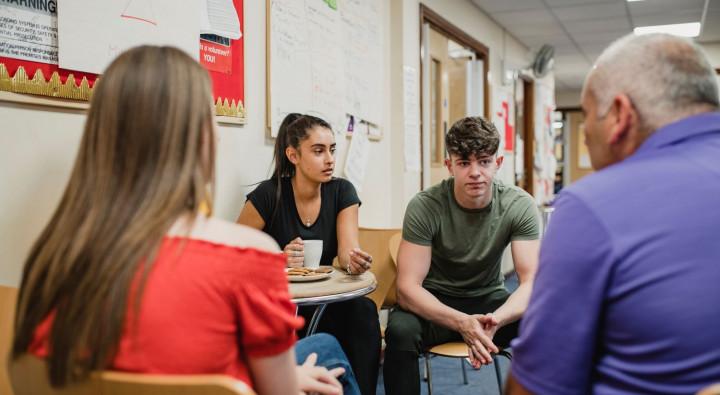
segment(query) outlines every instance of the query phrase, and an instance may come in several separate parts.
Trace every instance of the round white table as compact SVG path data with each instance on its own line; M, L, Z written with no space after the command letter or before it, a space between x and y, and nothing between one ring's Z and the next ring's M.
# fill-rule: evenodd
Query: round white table
M315 333L321 317L325 310L327 304L332 303L340 302L364 296L375 290L377 283L374 275L369 271L359 275L350 275L338 270L334 270L328 279L310 282L290 282L289 287L289 291L293 302L298 306L316 306L315 310L308 326L307 335L311 335Z

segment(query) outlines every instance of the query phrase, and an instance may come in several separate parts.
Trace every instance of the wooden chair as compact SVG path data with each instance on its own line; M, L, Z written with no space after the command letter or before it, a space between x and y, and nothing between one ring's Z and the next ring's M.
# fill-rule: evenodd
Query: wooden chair
M13 335L14 318L18 289L14 287L0 285L0 394L7 394L12 395L12 390L7 372L7 357L11 347Z
M465 365L465 360L469 355L468 349L466 344L462 342L448 342L432 347L426 351L424 355L426 376L427 380L428 394L432 395L432 388L431 357L436 355L451 358L459 358L462 369L463 382L466 386L468 383ZM503 379L500 369L498 356L502 355L511 360L511 354L504 350L500 350L500 353L492 355L493 361L498 387L498 393L502 395L503 391L502 385Z
M393 266L395 268L396 276L397 278L397 257L400 243L402 239L402 233L398 232L391 237L388 242L388 251L390 255ZM386 296L385 301L385 306L395 306L397 303L397 282L395 281L392 285Z
M367 296L376 304L378 311L385 306L392 306L395 302L395 285L397 273L396 266L393 262L391 255L388 249L388 240L401 233L399 229L379 229L359 228L359 243L362 249L370 254L373 258L373 262L370 271L374 274L377 281L377 288Z
M169 375L139 374L107 371L94 373L85 381L59 389L52 388L48 382L45 362L41 359L30 355L25 355L17 360L10 363L9 370L11 380L15 395L252 395L256 394L244 383L224 375Z
M463 383L468 384L466 369L464 360L469 356L466 343L460 342L448 342L430 348L424 353L425 365L425 378L427 382L428 390L428 394L431 395L432 391L431 357L437 355L452 358L459 358L463 377ZM397 256L400 243L402 239L401 232L391 237L389 243L390 254L393 262L397 266ZM502 385L503 381L497 357L502 355L510 359L511 355L506 351L499 351L501 352L493 356L493 363L495 370L498 385L499 393L502 393Z

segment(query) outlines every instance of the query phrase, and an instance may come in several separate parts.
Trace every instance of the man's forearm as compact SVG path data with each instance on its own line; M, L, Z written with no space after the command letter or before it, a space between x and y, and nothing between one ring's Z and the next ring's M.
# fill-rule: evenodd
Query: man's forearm
M496 319L501 327L517 320L521 318L527 308L532 290L532 281L528 281L521 284L508 298L505 303L498 308L494 313Z
M398 289L399 303L403 309L410 311L430 321L458 332L459 321L468 315L442 303L433 295L421 286L412 286L407 289Z

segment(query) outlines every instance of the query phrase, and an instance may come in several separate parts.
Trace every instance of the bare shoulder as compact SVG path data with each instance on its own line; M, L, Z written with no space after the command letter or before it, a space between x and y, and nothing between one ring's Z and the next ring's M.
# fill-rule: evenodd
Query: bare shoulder
M253 228L217 218L204 218L200 217L195 220L189 235L192 238L204 240L219 244L245 248L255 248L272 252L279 252L280 250L276 242L268 235Z
M272 252L279 252L280 250L276 242L268 235L251 227L211 217L208 221L209 235L218 238L226 244L241 247L252 247L265 250Z

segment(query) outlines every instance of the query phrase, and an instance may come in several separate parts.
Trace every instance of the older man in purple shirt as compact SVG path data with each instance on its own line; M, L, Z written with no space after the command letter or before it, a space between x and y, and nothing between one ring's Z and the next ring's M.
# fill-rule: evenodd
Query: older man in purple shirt
M541 249L540 263L529 307L521 324L520 337L512 344L515 354L508 386L509 394L600 394L693 393L720 379L720 114L718 110L718 90L715 73L700 49L687 39L657 34L622 38L605 50L588 76L582 94L586 139L594 169L601 170L564 190L557 199L556 210Z

